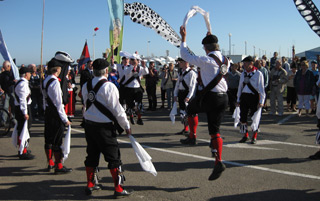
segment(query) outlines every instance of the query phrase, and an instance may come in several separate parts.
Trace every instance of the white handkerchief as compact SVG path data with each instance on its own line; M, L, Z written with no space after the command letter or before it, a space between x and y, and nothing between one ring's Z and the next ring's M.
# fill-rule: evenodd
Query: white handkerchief
M71 125L69 125L68 128L66 135L64 139L63 145L61 147L63 155L63 162L68 158L68 154L70 153L71 135Z
M175 124L175 117L177 114L177 102L174 102L172 109L170 113L170 117L172 124Z
M150 156L143 148L135 139L131 134L129 137L133 148L143 170L152 174L155 176L157 176L157 172L154 167L152 162L151 161L152 158Z

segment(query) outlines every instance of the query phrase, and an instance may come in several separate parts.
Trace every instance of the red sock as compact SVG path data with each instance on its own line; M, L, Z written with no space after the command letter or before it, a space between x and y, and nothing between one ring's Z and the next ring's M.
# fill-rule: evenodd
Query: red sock
M140 118L141 120L141 114L140 113L137 115L139 120Z
M90 188L94 186L94 181L93 183L94 178L94 174L95 168L93 167L86 167L87 183L87 187Z
M188 122L190 129L189 139L190 138L196 138L196 131L198 124L198 116L193 117L191 116L188 117Z
M27 148L25 147L23 151L23 154L26 154L27 152Z
M249 138L249 133L247 131L244 136L244 137Z
M221 138L219 133L215 134L213 134L211 135L212 143L212 147L217 150L215 164L216 164L223 159L221 159L222 152L223 142L222 138Z
M45 149L46 154L48 163L50 166L54 166L54 163L52 159L52 149Z
M188 125L184 125L184 131L189 131L189 129Z
M120 184L119 186L118 180L119 182L118 177L118 170L120 169L116 168L112 168L114 169L110 169L110 172L112 176L114 183L115 191L118 192L122 192L123 190L122 186Z
M256 139L257 137L258 132L254 132L253 135L253 137L251 138Z
M62 169L63 168L62 159L62 153L60 152L54 152L54 155L56 164L56 168L58 169Z

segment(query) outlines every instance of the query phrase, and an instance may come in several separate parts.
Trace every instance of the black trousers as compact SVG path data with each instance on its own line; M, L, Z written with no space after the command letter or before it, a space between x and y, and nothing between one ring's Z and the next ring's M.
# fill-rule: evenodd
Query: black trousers
M229 88L227 93L228 95L229 102L230 112L233 112L235 108L237 99L237 93L238 89L237 88L233 89L231 89Z
M157 102L156 89L156 85L151 85L153 86L146 86L146 90L148 98L149 103L149 107L151 110L151 108L155 109L157 106Z
M242 93L240 97L240 122L245 123L247 123L247 118L250 110L250 116L252 116L257 110L257 109L259 102L259 97L260 96L249 93Z
M98 123L86 121L85 128L85 134L87 145L87 150L86 148L87 156L85 162L84 162L86 167L98 167L99 165L100 154L102 153L106 162L108 162L108 169L118 168L121 164L122 166L120 151L116 136L116 132L112 123Z
M57 107L51 106L47 106L45 112L45 131L44 129L45 144L48 146L52 145L52 148L54 152L60 152L61 150L60 146L62 145L62 140L65 126L60 117L56 108Z
M142 89L140 88L126 88L125 92L126 94L126 103L128 106L128 108L133 109L135 105L135 102L139 104L140 103L142 103L143 93Z
M31 105L32 113L33 117L43 117L43 102L42 95L40 89L41 88L36 88L38 89L31 89L31 97L32 101Z
M179 106L180 110L186 110L186 106L185 101L184 101L187 96L189 92L190 91L184 90L179 90L178 93L178 98Z
M292 104L296 104L297 99L297 95L296 91L294 87L287 87L287 104L291 104L291 106L292 108Z
M17 126L18 136L20 136L22 130L25 122L26 121L24 117L24 115L21 110L20 107L21 106L15 106L15 117L17 121ZM29 104L28 107L28 113L29 117L28 124L28 129L29 131L32 125L32 117L31 108Z

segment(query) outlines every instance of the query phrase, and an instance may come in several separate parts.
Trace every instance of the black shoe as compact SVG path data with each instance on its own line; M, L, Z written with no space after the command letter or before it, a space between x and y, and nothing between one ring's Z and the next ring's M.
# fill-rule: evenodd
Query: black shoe
M186 139L182 139L180 140L181 144L194 145L196 145L196 138L191 138L187 137Z
M151 108L151 111L156 111L156 108Z
M164 105L163 105L159 108L162 109L164 108Z
M257 141L254 137L251 141L251 144L256 144L257 142Z
M56 168L55 169L55 174L66 174L72 172L72 168L66 168L64 165L63 168L60 169Z
M184 129L181 131L174 134L176 135L189 135L189 131L185 131Z
M309 159L314 160L319 160L320 158L320 151L317 152L313 155L309 156Z
M30 160L34 159L35 156L30 153L32 152L27 152L27 153L19 155L19 159L22 160Z
M86 187L85 190L86 195L93 195L91 194L95 191L101 190L102 185L100 184L96 185L93 185L95 186L88 188L90 187Z
M226 169L226 167L222 162L218 162L217 165L216 164L212 173L209 177L208 180L215 180L219 178L224 170Z
M115 191L113 196L115 199L120 198L126 197L130 196L133 192L133 190L124 190L121 192L117 192Z
M55 166L48 165L47 170L48 172L52 172L54 170Z
M134 120L132 116L130 116L130 121L133 126L135 124Z
M144 125L144 124L141 118L140 117L137 121L137 124L140 125Z
M248 141L250 139L248 137L244 137L238 142L240 143L244 143Z

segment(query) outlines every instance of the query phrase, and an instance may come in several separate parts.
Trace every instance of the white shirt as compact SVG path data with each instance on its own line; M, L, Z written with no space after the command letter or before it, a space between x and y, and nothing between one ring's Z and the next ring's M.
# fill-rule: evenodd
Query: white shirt
M178 95L178 91L181 90L189 90L189 92L186 98L188 98L190 99L194 94L196 86L197 80L197 73L192 70L188 67L184 72L183 70L181 76L179 73L178 78L178 80L175 87L174 92L174 96L177 97ZM182 80L184 80L186 84L189 88L190 89L185 89L182 83ZM182 75L186 72L189 72L184 76Z
M124 72L127 66L123 66L122 64L116 64L116 66L119 76L120 81L124 75Z
M188 49L187 50L187 46L186 42L182 42L180 48L180 53L182 58L186 61L198 67L200 67L201 76L204 86L206 86L219 74L220 70L219 71L219 66L212 57L208 56L201 56L191 55ZM225 78L223 77L219 83L210 91L215 92L227 92L228 88L227 83ZM213 54L217 56L221 61L223 57L220 51L213 51L208 54L208 55ZM230 65L230 61L228 64L228 71L230 66Z
M258 70L256 70L254 74L252 76L249 81L253 87L259 94L259 103L262 104L263 104L265 99L264 80L263 74ZM245 71L241 73L238 90L237 95L237 100L238 104L240 101L240 97L242 93L248 93L255 94L249 88L246 84L244 88L243 85L244 80L245 76L245 72L247 71Z
M110 111L117 120L119 124L122 128L129 129L130 129L130 125L125 112L119 101L119 93L117 88L114 84L110 82L106 82L101 86L99 90L96 94L96 100L106 107L106 108L110 110ZM112 122L110 119L103 114L96 108L94 104L93 104L85 111L84 116L84 118L91 121L101 123L107 123ZM88 98L87 83L85 83L82 88L82 94L84 101L85 106ZM94 77L92 80L92 85L93 89L94 87L99 81L103 79L107 79L106 77L102 76L100 77Z
M53 75L49 75L44 81L44 87L46 87L46 85L51 78L56 79L47 87L48 95L46 92L46 91L47 90L43 89L44 106L48 106L48 102L47 104L46 99L47 95L49 96L50 99L54 105L57 109L59 115L62 121L62 122L66 123L68 120L67 116L65 112L64 105L62 99L62 91L60 85L60 83L57 77Z
M126 67L124 71L125 79L126 80L122 83L126 83L127 81L128 80L133 76L134 72L132 72L134 67L131 65L127 67ZM139 88L140 86L140 84L137 79L134 79L134 80L127 84L125 87L132 88ZM140 66L140 69L138 75L139 73L139 78L141 81L141 76L149 74L149 71L147 67L144 67Z
M29 82L28 80L24 78L21 78L19 79L23 81L20 81L15 88L15 93L19 98L19 103L15 98L15 102L14 100L16 106L20 105L20 109L24 115L28 114L28 110L27 105L30 105L32 101L30 97L27 103L27 98L30 94Z

